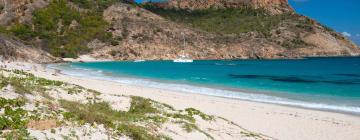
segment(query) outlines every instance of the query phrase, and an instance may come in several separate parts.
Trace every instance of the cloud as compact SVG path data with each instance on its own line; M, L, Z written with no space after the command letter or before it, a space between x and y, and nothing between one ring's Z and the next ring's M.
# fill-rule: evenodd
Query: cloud
M342 35L346 37L351 37L351 34L347 32L342 32Z

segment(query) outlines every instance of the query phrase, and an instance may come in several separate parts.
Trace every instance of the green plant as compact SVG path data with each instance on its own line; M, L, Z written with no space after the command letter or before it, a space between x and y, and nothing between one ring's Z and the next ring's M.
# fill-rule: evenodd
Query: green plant
M55 129L51 129L51 133L54 133L52 134L56 133L56 130Z
M60 102L63 108L67 109L68 112L64 112L63 115L66 120L75 120L81 122L105 124L108 127L112 127L117 129L121 134L129 136L135 139L158 139L156 135L151 134L143 127L135 125L130 123L136 122L140 122L150 120L155 123L162 123L166 121L166 119L158 115L148 116L150 114L158 113L158 110L152 107L150 99L146 99L139 97L132 97L132 101L130 109L128 112L114 111L109 105L109 104L104 102L96 103L81 104L79 103L62 100Z
M147 129L144 127L134 125L130 124L119 124L119 127L118 125L117 130L120 134L128 136L134 139L135 140L160 140L160 138L149 133Z
M28 122L27 119L28 112L19 107L21 107L25 105L25 101L21 99L6 99L1 97L0 100L0 109L3 110L4 108L4 114L0 114L0 130L11 130L10 132L2 135L2 136L7 138L8 139L26 139L29 135L26 129L26 126Z
M25 41L29 41L35 37L36 35L36 33L32 31L31 26L27 24L16 24L12 26L10 30L11 33L21 39Z
M133 96L132 99L131 106L129 112L129 113L136 114L142 114L153 113L157 113L158 111L157 109L153 107L150 99L140 98L142 97Z
M89 10L89 12L81 12L75 9L71 8L68 4L67 0L52 0L49 5L45 8L34 11L33 16L33 24L17 24L11 27L7 32L13 34L19 38L25 41L29 42L34 41L35 38L39 38L43 42L43 46L42 46L45 50L49 51L54 55L60 57L77 57L78 54L89 51L85 44L90 40L96 38L104 38L104 36L107 36L106 29L108 25L102 18L102 13L93 10ZM101 1L106 1L102 0L98 0ZM72 24L75 22L76 24Z
M71 88L67 88L68 94L77 94L82 92L82 89L79 87L73 87Z
M184 110L189 114L187 115L191 115L190 116L196 115L200 116L202 119L207 120L212 120L215 118L213 116L207 115L198 110L197 110L193 108L188 108Z

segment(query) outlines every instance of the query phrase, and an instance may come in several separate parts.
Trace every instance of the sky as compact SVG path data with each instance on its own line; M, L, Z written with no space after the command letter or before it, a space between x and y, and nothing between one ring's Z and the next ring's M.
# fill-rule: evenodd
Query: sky
M288 0L297 13L310 17L314 19L327 26L332 28L338 32L342 33L345 36L349 38L360 46L360 0Z
M353 41L360 46L360 0L289 0L290 5L294 8L297 13L307 16L314 19L327 26L341 33L345 36ZM136 0L137 2L141 2L143 0Z

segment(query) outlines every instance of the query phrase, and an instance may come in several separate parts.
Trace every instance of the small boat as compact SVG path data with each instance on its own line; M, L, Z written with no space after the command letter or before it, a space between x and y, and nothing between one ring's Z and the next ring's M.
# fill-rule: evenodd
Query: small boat
M133 61L138 63L139 62L145 62L145 60L135 60Z
M173 60L173 62L178 63L191 63L193 62L193 58L192 60L188 55L186 55L184 50L182 50L182 54L180 55L179 56L179 57ZM186 44L185 35L186 34L182 33L184 41L184 49L186 48Z
M191 63L194 61L191 59L186 55L185 55L184 51L183 54L179 55L179 57L178 58L173 60L173 62L178 63Z

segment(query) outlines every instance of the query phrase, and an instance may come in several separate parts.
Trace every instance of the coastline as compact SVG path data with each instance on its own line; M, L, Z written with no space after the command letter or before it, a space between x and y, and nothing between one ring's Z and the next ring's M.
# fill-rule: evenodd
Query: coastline
M290 91L273 90L267 90L263 87L250 88L225 85L214 83L204 83L193 81L172 80L164 78L156 78L149 76L138 76L130 74L106 72L100 69L95 69L83 67L72 66L72 64L56 64L52 65L49 65L48 68L61 70L62 73L71 76L89 78L97 80L101 80L110 81L122 84L136 86L141 86L172 91L177 92L197 94L208 96L247 101L280 105L308 109L348 114L358 116L360 115L360 109L356 101L348 102L341 97L327 97L321 98L320 96L312 97L308 95L306 99L301 95L289 94ZM332 102L323 102L324 98L327 100L332 99ZM308 94L310 92L302 91L298 93ZM215 63L215 65L228 65L226 64L221 64ZM200 79L203 77L194 77Z
M173 106L177 109L182 109L192 107L200 110L206 113L223 117L238 124L244 128L273 137L277 139L319 139L317 140L326 139L358 139L360 136L360 117L341 113L315 110L279 105L255 102L233 99L203 95L152 88L127 85L114 82L75 77L61 74L53 76L53 70L41 71L27 70L37 76L53 80L57 80L76 84L91 89L110 94L129 95L139 96L152 99L161 102L166 103ZM13 67L19 69L24 69L24 66ZM29 68L33 64L24 64Z

